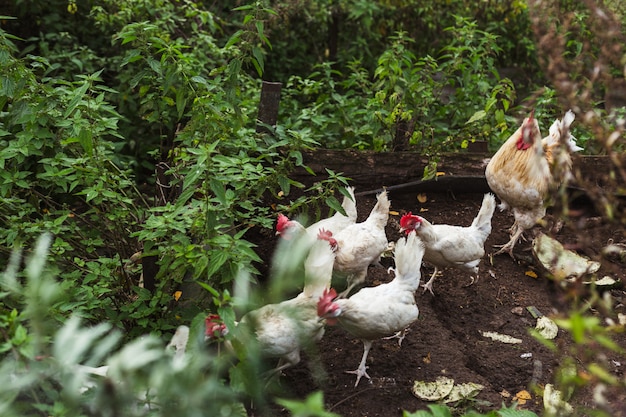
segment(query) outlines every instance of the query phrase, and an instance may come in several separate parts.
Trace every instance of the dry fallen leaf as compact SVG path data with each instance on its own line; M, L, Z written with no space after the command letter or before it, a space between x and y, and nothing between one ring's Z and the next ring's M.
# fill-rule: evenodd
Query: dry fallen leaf
M503 343L514 344L519 344L523 342L521 339L515 338L511 336L502 334L495 332L480 332L483 337L486 337L491 339L495 341L499 341Z
M525 272L525 275L533 278L537 278L539 276L533 271L529 270Z
M454 385L452 390L448 396L444 399L444 403L455 402L475 397L485 388L480 384L469 382L471 383L460 384Z
M431 362L431 355L429 351L428 354L423 358L423 362L426 364L430 364Z
M426 401L438 401L448 396L452 390L454 385L454 380L440 375L434 382L419 381L415 381L412 391L415 396Z
M597 272L601 264L598 262L587 259L570 250L565 249L561 243L551 237L542 234L533 240L532 245L532 251L535 258L543 267L548 272L558 281L562 280L569 277L578 277Z
M426 195L427 194L421 193L417 195L417 200L421 203L425 203L428 199Z
M530 393L526 390L522 390L517 393L513 398L513 400L518 402L518 404L522 405L532 398Z
M420 208L420 212L426 212L429 210L426 208Z
M554 339L558 334L558 327L554 321L545 316L542 316L537 319L536 329L541 336L548 340Z
M573 413L573 408L570 404L563 400L562 394L559 390L555 389L552 384L546 384L544 388L543 399L544 408L548 416L549 415L554 415L563 416L568 415Z

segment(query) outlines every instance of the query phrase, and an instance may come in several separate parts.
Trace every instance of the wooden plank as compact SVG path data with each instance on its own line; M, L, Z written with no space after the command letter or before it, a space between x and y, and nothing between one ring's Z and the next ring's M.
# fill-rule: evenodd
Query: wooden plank
M364 195L376 192L385 187L391 192L456 192L483 193L489 191L484 174L486 166L490 159L490 155L479 153L458 153L442 155L436 169L444 174L436 179L428 181L422 180L424 170L429 160L416 152L381 152L349 150L331 150L321 149L304 153L304 163L312 169L316 176L312 176L302 169L297 170L292 174L295 179L309 186L321 178L327 178L326 168L350 178L352 183L357 189L357 195ZM606 156L577 156L574 162L574 170L580 170L580 176L586 183L601 186L606 183L611 163Z

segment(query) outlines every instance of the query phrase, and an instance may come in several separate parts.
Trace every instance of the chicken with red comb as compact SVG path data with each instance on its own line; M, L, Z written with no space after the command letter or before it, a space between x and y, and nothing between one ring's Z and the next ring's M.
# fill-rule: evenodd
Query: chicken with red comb
M469 227L443 224L432 224L427 220L410 212L404 215L400 220L401 231L405 231L408 234L414 231L423 242L425 247L423 259L433 265L435 269L429 281L423 285L424 291L428 290L433 294L432 286L439 270L443 268L451 267L469 272L474 275L478 275L478 266L485 253L484 244L491 232L491 221L496 205L494 195L485 193L479 212ZM472 284L475 280L472 275Z
M398 336L401 342L405 331L418 317L419 313L414 294L419 286L421 275L420 270L424 247L422 243L412 232L408 237L400 239L396 244L394 253L395 263L395 278L390 282L381 284L377 286L363 288L348 298L341 298L335 299L337 293L332 289L324 291L318 302L317 309L319 317L326 320L327 324L332 325L337 323L355 337L361 340L364 346L363 355L359 366L355 371L346 371L357 375L355 387L359 384L360 379L364 376L369 379L366 363L373 341L390 336Z
M486 167L485 174L489 186L501 201L499 208L511 210L515 220L510 229L510 240L497 251L495 255L506 252L512 257L515 244L523 235L524 231L530 229L545 216L547 206L550 200L550 192L557 188L570 177L571 159L569 153L579 150L568 129L573 119L573 113L568 112L562 121L552 125L549 137L543 139L533 111L517 130L510 136L493 156ZM553 156L560 150L553 146L563 144L557 158Z

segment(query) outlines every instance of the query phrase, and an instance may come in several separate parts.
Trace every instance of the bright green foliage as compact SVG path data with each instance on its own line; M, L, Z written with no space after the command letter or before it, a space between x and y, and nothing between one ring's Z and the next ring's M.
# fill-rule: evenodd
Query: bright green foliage
M391 37L392 45L379 57L373 80L359 61L351 62L348 77L332 68L330 64L322 64L306 79L292 77L288 83L284 105L284 125L294 127L309 126L311 133L324 147L335 148L355 147L361 149L390 150L395 147L396 129L399 123L406 123L410 128L407 140L412 149L434 156L444 151L457 151L467 147L469 142L505 136L510 127L506 117L515 99L515 91L511 80L500 78L496 67L497 47L494 35L477 29L477 24L458 17L456 25L446 30L453 34L451 43L443 48L439 56L418 58L411 52L412 39L403 31ZM303 108L302 101L309 104Z
M201 281L206 287L221 292L240 274L257 275L255 263L262 262L244 235L252 227L272 229L275 215L267 199L284 195L286 206L277 209L295 210L325 202L339 206L331 191L345 178L334 175L316 185L311 199L287 200L293 187L304 187L288 177L294 167L303 165L301 151L317 145L306 132L278 127L272 135L255 133L254 115L258 106L258 83L241 69L246 62L257 59L253 50L239 47L253 36L244 32L222 49L194 23L190 29L198 37L171 39L172 32L189 22L176 14L154 23L130 21L124 5L111 2L106 7L120 6L119 15L105 19L104 8L92 10L100 26L111 27L127 22L112 39L124 51L119 76L126 101L132 101L143 126L174 132L184 119L185 127L177 133L171 151L161 156L170 162L171 188L181 192L159 207L137 187L130 160L118 152L127 139L119 126L124 119L110 100L119 100L120 94L104 84L102 70L93 74L71 76L72 81L43 74L68 75L42 57L16 58L17 50L10 35L1 32L0 50L7 63L1 69L0 103L5 111L0 116L0 220L8 226L0 231L0 245L7 256L11 248L28 244L44 231L53 233L51 268L57 270L68 298L57 312L61 316L74 312L95 323L107 318L130 337L151 329L163 332L176 326L176 316L189 319L202 309L211 308L211 296L199 297L181 311L172 297L183 281ZM157 257L159 270L153 292L139 285L141 269L130 258L136 253ZM212 25L211 16L192 7L185 16ZM261 26L254 25L254 35L265 40ZM132 4L148 14L149 4ZM169 192L168 184L157 191Z

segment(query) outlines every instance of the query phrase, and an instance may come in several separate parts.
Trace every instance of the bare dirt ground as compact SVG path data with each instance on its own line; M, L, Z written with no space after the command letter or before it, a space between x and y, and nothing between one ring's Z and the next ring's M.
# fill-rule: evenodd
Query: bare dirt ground
M451 269L444 270L434 283L434 296L421 290L415 293L421 316L411 327L401 346L394 340L380 340L375 342L368 358L370 381L364 378L356 389L354 375L343 372L357 368L364 346L339 327L329 327L319 346L319 360L325 373L325 379L317 382L312 376L311 365L314 361L305 357L299 365L285 371L280 379L281 397L302 399L316 390L323 390L326 409L345 417L384 416L401 416L402 412L426 409L430 403L414 396L411 391L414 381L433 381L441 375L454 379L456 383L478 383L485 387L474 399L451 405L461 410L473 409L483 412L511 405L518 392L526 390L533 396L520 408L543 414L542 389L545 384L554 383L568 353L579 367L592 361L603 364L613 376L623 379L624 357L600 348L595 342L576 350L567 332L561 329L555 341L558 351L554 353L528 333L536 321L525 308L532 305L549 317L564 317L591 297L589 286L574 284L565 288L541 275L534 277L526 273L535 270L530 249L531 232L528 241L519 243L516 252L522 260L515 261L505 254L494 257L485 256L480 265L479 280L471 286L469 274ZM408 211L417 212L432 222L468 226L477 213L482 199L483 193L426 193L427 201L419 204L416 192L399 191L390 193L393 211L387 229L388 240L397 240L400 236L397 224L401 215ZM626 242L625 231L602 221L587 203L574 202L571 212L576 215L554 237L568 247L575 248L583 255L598 259L601 250L609 241ZM575 391L570 400L578 415L591 415L590 409L599 408L592 400L596 378L581 371L579 377L588 381L586 388ZM493 231L486 244L487 254L494 252L493 245L506 243L513 218L508 213L496 211L492 220ZM624 302L626 294L622 288L611 288L600 293L614 302L612 310L591 309L605 325L607 317L617 321L617 313L626 313ZM612 416L626 416L626 393L610 389L603 394L607 399L606 411ZM601 272L626 282L625 265L603 260ZM391 279L384 268L371 266L366 285L371 286ZM491 340L480 334L485 331L493 331L522 339L522 344L508 344ZM359 221L366 217L375 201L374 195L357 197ZM422 284L428 279L434 268L426 264L422 268ZM617 343L626 348L626 336L622 333ZM271 413L287 415L278 405ZM392 265L392 259L382 259L385 266ZM535 233L543 230L537 226Z

